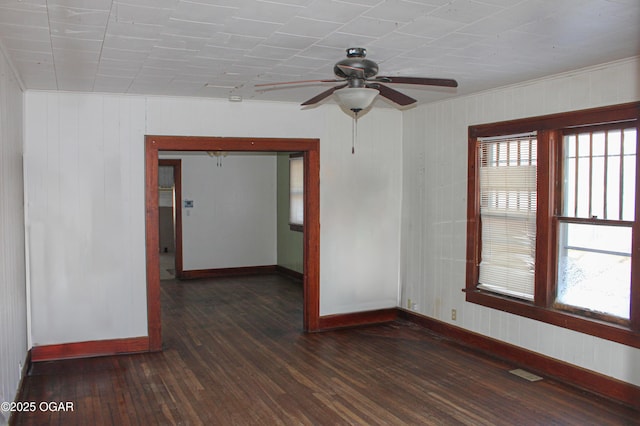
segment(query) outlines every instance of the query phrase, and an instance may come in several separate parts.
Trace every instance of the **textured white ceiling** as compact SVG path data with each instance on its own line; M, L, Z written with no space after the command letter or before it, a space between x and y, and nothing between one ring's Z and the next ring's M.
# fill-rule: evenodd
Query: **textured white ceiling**
M401 85L392 86L424 103L633 56L640 55L640 0L253 0L0 0L0 45L12 63L26 89L214 97L239 95L246 99L302 102L332 86L328 83L304 84L257 90L253 85L268 82L333 78L333 64L344 58L347 47L366 47L369 59L378 62L380 75L453 78L460 82L457 89ZM376 105L389 106L379 100Z

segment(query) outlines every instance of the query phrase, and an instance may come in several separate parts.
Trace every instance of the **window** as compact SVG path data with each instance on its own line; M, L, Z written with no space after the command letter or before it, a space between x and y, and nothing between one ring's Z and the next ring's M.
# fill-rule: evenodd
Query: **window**
M610 126L571 130L564 133L562 144L562 161L561 206L558 221L558 255L556 303L558 307L580 310L604 318L630 320L630 294L632 230L635 215L636 139L636 128L623 123Z
M291 154L289 160L289 182L290 184L289 219L290 230L303 231L304 209L304 175L303 158L302 154Z
M638 180L638 128L640 103L629 104L506 122L469 127L469 167L466 300L640 348L640 251L631 249L640 246L640 229L636 220Z
M535 236L536 218L536 166L537 152L535 135L513 135L508 137L481 139L477 144L479 164L480 215L483 226L481 237L482 256L479 271L478 288L533 301L534 291Z

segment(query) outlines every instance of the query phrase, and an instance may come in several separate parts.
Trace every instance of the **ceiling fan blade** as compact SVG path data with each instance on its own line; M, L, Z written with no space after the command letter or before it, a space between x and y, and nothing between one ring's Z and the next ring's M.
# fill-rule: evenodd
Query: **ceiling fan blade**
M421 85L426 85L448 87L458 87L457 81L452 79L431 78L415 77L389 76L379 76L374 79L368 81L379 81L387 83L412 84Z
M410 105L418 101L396 90L381 84L376 84L374 85L366 85L369 87L379 90L380 95L402 106Z
M341 82L345 80L338 79L334 79L328 80L329 79L325 80L302 80L298 81L278 82L269 83L257 84L253 86L256 87L273 86L280 85L298 84L313 83L337 82Z
M311 105L316 103L328 97L333 94L336 90L338 90L347 86L346 82L345 84L339 85L331 88L308 100L301 104L303 106Z

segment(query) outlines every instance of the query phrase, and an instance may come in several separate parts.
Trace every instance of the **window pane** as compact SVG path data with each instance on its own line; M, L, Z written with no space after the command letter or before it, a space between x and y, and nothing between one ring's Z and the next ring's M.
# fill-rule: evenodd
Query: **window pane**
M635 217L635 195L636 191L635 186L635 167L636 163L635 154L631 155L625 154L623 168L624 168L623 179L623 187L621 199L622 199L622 220L626 220L633 221Z
M606 215L606 219L617 219L621 218L620 188L622 168L621 155L621 130L608 132L607 150L608 152L606 168L607 172Z
M479 171L481 235L482 246L478 288L529 300L533 300L534 288L534 274L536 223L536 137L529 135L525 137L516 136L501 138L497 140L481 140L478 146L480 165Z
M605 162L604 155L594 156L592 160L592 199L591 216L601 219L605 219L604 210L604 194L606 194L605 189Z
M570 217L633 221L635 216L635 194L636 158L635 154L636 132L634 128L624 130L618 129L590 132L583 132L576 135L567 135L564 139L564 161L563 216Z
M576 196L577 202L577 209L576 216L585 218L589 216L590 207L589 202L591 193L590 186L590 174L591 176L589 165L588 150L586 155L580 155L578 158L578 170L576 182L577 186Z
M630 314L631 243L631 227L626 227L565 223L559 225L558 264L558 284L557 301L562 304L628 319Z
M290 207L289 222L290 224L301 225L303 224L304 210L304 188L303 157L291 157L289 162L290 166Z

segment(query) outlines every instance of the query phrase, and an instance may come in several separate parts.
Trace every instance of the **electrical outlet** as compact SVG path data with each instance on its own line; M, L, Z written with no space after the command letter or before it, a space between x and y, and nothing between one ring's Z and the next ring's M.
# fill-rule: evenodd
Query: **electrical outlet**
M418 304L414 302L414 304L413 302L411 308L413 311L417 311L418 309Z
M457 321L457 313L456 309L452 309L451 312L451 319L455 321L456 319Z

